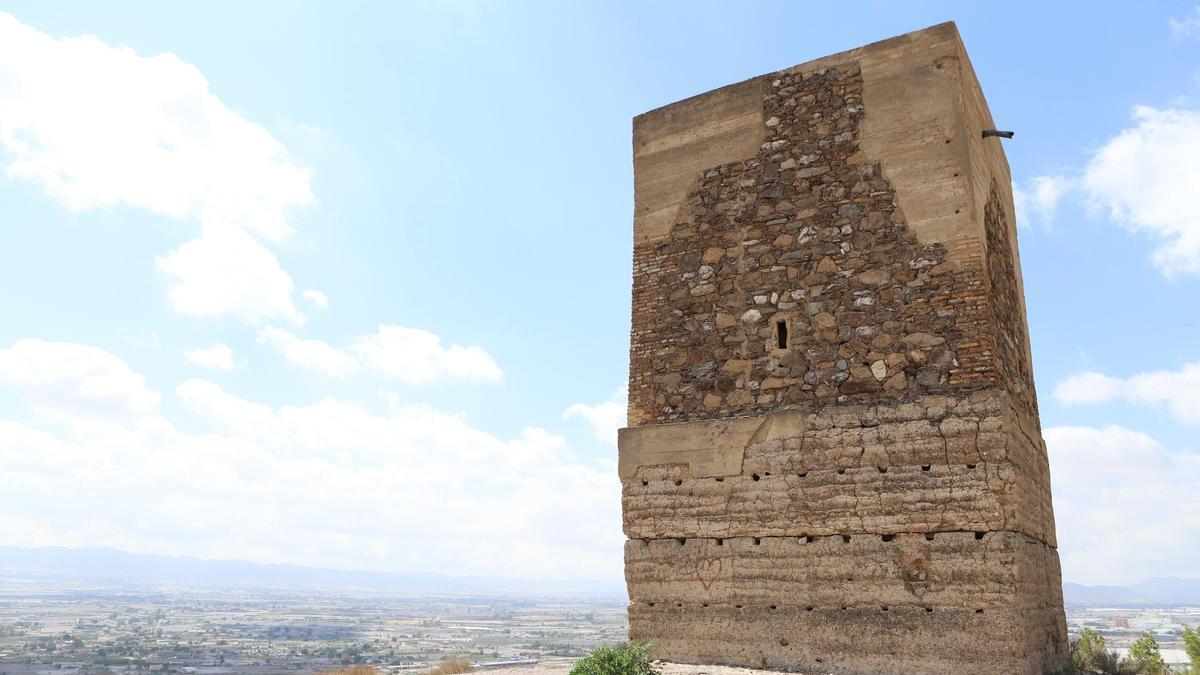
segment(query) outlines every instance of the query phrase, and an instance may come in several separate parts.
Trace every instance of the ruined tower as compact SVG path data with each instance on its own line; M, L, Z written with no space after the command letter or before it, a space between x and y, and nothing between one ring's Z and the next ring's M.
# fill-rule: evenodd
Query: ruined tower
M850 673L1039 673L1060 663L1067 649L1047 460L1033 383L1008 166L999 138L982 135L994 125L955 26L947 23L715 90L639 116L633 124L636 195L629 427L619 434L631 640L650 642L655 656L669 660Z

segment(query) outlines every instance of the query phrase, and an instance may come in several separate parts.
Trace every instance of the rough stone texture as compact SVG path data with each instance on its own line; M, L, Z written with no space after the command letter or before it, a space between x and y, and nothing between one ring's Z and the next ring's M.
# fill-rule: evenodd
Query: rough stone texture
M836 672L964 672L983 662L996 672L1040 672L1061 662L1066 644L1047 459L1038 421L1007 164L998 140L979 133L994 126L954 25L945 24L716 90L640 116L633 127L636 183L629 428L620 432L620 449L631 638L650 641L657 657L677 661Z

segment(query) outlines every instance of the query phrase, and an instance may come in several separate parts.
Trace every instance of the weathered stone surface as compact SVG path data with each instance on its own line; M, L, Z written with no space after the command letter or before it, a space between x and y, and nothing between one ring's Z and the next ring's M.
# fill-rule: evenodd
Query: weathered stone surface
M625 550L626 574L635 602L700 605L766 605L834 608L861 607L983 608L1001 610L1041 608L1056 605L1059 599L1046 591L1061 584L1057 556L1053 548L1015 533L996 531L885 535L841 535L806 537L758 537L628 540Z
M1061 607L981 612L970 607L927 610L916 606L825 608L752 604L695 607L682 603L660 603L653 607L641 602L630 602L630 639L652 641L656 652L688 655L687 661L817 673L939 674L956 675L967 673L1043 674L1046 663L1058 662L1057 635L1066 632Z
M993 672L1036 673L1061 663L1066 646L1047 458L1040 431L1027 334L1008 166L999 143L979 133L994 126L954 25L945 24L716 90L640 116L634 123L635 235L628 427L619 436L631 638L650 640L657 656L671 660L844 673L970 672L985 662Z

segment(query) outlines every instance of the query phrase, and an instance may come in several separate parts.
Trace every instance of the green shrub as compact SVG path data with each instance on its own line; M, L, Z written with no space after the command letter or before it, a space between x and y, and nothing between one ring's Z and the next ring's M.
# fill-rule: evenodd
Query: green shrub
M657 675L658 671L651 665L645 644L622 644L620 645L605 645L596 649L588 656L576 663L570 671L570 675Z

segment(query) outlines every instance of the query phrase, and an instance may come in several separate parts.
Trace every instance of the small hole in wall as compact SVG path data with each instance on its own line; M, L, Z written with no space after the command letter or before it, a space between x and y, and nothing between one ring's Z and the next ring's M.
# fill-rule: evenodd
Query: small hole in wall
M716 540L716 545L719 546L723 546L724 542L724 540L720 538Z
M802 473L798 474L798 477L802 479L807 477L807 473Z
M708 608L707 607L709 606L708 603L702 603L702 607Z
M851 539L851 535L842 535L842 539L843 543L850 543Z
M955 214L959 214L960 213L960 209L955 209Z
M935 537L935 533L926 533L924 538L928 541L933 541Z
M753 540L754 545L760 545L761 543L761 539L757 537L756 536Z
M890 542L894 540L895 539L895 535L881 535L881 538L883 542Z
M981 531L975 531L974 535L976 540L981 540L984 538L985 532Z
M685 545L687 540L685 539L687 538L677 538L676 540L679 545Z
M656 603L652 602L649 602L648 605L650 607L654 607Z
M882 466L878 466L877 468L879 473L884 474L888 472L888 471L887 467Z
M805 609L805 611L809 611L810 612L814 610L814 607L812 606L806 606Z
M926 607L925 610L926 613L931 613L934 611L932 607Z
M844 468L840 468L836 470L839 475L844 475L846 471L846 469Z
M776 605L771 605L770 604L769 609L774 610L778 609Z
M723 482L725 478L721 477L716 477L714 480L717 482Z
M814 540L814 536L810 535L806 535L804 538L806 543L812 543Z
M931 467L931 465L927 464L921 466L922 471L926 472L930 471Z
M788 329L786 320L780 320L776 322L776 347L779 349L786 349L788 346Z
M757 482L758 481L760 480L760 476L756 473L754 474L752 474L752 480Z
M945 144L948 144L952 141L949 139L944 140Z
M789 645L789 641L785 638L781 638L779 641L779 645L785 647ZM771 609L774 609L773 605Z
M887 606L881 606L881 611L885 612L889 611L889 607Z
M975 469L977 465L975 464L968 464L965 466L969 469Z
M677 486L681 486L683 481L680 479L678 479L674 481L674 485Z
M676 606L677 607L681 608L684 605L681 603L677 603Z
M742 609L743 607L743 606L739 604L740 605L735 605L735 608L738 609Z
M976 609L975 612L977 614L983 614L985 610L981 609Z
M642 482L642 486L648 486L648 482L647 480L643 480Z

